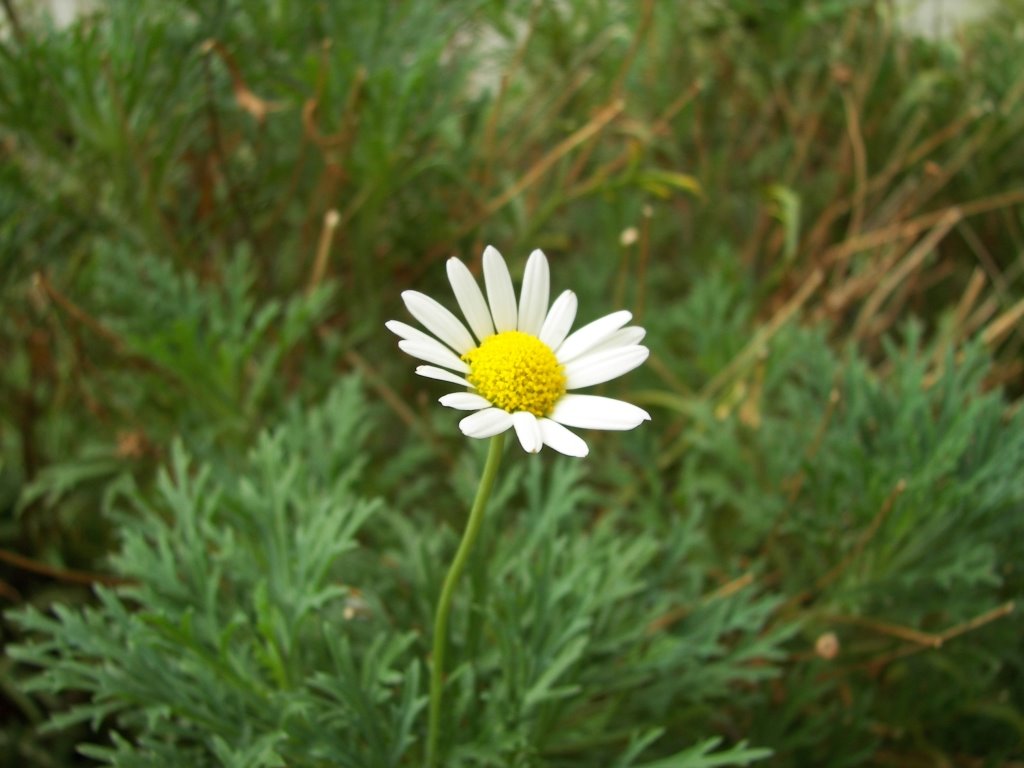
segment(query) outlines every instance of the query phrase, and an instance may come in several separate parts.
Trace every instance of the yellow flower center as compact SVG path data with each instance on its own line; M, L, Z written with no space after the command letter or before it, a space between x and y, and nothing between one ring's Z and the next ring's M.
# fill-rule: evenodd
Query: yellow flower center
M479 393L494 405L508 412L527 411L539 417L547 415L565 391L566 378L563 369L552 350L536 337L519 331L506 331L488 337L476 348L461 357L471 367L467 379Z

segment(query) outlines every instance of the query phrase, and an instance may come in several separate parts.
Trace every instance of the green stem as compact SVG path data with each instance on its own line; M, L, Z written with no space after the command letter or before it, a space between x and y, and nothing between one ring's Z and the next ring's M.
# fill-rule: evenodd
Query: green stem
M485 509L500 463L504 441L504 432L491 438L488 456L461 542L444 581L435 616L430 687L429 718L426 764L427 768L434 768L437 764L445 653L447 642L447 626L455 586L464 568L473 545L480 531Z

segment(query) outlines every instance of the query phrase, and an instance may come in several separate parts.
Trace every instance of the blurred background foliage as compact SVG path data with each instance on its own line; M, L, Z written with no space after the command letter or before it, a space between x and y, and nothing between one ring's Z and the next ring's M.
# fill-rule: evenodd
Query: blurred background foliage
M447 745L450 765L687 766L742 764L767 756L771 765L993 765L1024 759L1024 629L1019 608L1024 557L1024 386L1024 4L1007 0L948 40L925 40L900 31L892 4L878 0L635 2L107 0L58 30L29 2L3 0L0 48L0 593L4 602L2 765L415 765L420 757L430 615L481 460L383 329L407 287L447 296L441 263L454 253L474 265L489 242L516 264L535 246L551 258L555 285L579 293L581 321L627 306L648 329L650 364L608 391L649 408L654 423L627 435L588 435L593 454L581 465L547 456L510 458L483 549L455 622Z

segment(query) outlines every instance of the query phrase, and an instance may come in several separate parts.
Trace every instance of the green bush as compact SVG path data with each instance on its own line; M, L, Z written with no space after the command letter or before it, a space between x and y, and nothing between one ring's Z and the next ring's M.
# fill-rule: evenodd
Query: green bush
M1021 408L1024 194L1015 171L1024 155L1019 0L1005 4L949 42L913 39L900 31L888 2L445 2L105 0L67 29L50 27L29 2L0 3L0 589L5 601L1 765L414 765L422 762L433 608L484 458L397 351L382 322L405 315L398 295L410 287L447 298L440 262L455 252L475 267L487 242L513 258L541 246L551 258L553 286L578 292L581 322L621 305L647 328L652 360L628 381L601 389L648 408L654 421L634 433L587 436L593 452L582 463L548 455L507 457L468 576L455 596L443 728L447 765L617 766L997 764L1024 756L1024 669L1020 663L1024 436Z

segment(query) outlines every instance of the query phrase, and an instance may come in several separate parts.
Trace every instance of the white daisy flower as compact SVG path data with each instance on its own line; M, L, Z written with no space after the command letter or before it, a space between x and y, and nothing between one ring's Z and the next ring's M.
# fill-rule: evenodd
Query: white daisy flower
M574 391L611 380L643 364L650 351L639 343L646 333L641 327L627 326L632 316L628 311L613 312L570 333L577 309L577 296L567 289L549 306L549 266L541 250L534 250L528 259L518 305L508 268L499 252L489 245L482 256L487 299L467 267L456 257L446 263L454 295L469 327L436 300L416 291L403 291L402 298L410 313L434 336L394 319L385 325L402 339L398 346L408 354L430 364L416 367L419 375L461 386L464 390L441 396L440 403L455 410L475 411L460 421L460 431L472 438L487 438L513 428L524 450L536 454L545 444L567 456L587 456L588 445L567 427L629 431L651 417L645 410L623 401Z

